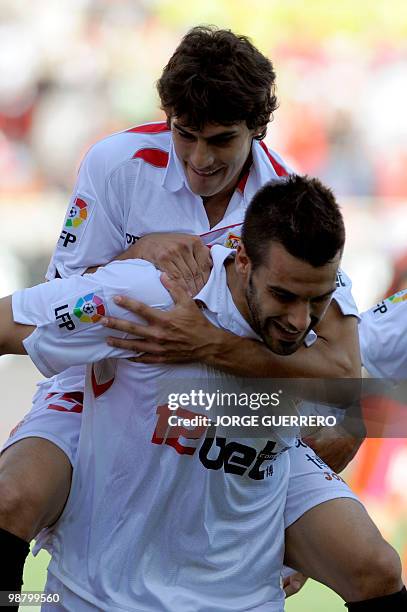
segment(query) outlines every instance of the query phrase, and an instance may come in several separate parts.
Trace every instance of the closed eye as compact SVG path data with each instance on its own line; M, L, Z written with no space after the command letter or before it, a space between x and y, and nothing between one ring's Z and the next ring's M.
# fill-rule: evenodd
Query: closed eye
M271 288L270 287L269 292L270 294L281 302L286 303L288 303L292 301L297 297L292 294L288 293L284 293Z
M195 136L187 132L179 131L181 130L177 129L177 134L182 138L186 140L191 141L195 140Z

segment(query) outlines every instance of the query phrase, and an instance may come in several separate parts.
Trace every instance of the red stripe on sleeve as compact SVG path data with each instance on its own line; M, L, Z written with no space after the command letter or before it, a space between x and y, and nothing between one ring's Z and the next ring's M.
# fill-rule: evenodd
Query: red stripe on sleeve
M158 149L148 148L138 150L133 156L133 159L140 158L144 160L145 162L157 167L165 168L168 163L169 156L168 152Z
M287 171L271 154L267 147L263 141L261 141L260 144L267 156L274 169L279 177L285 176L289 176Z
M160 122L158 123L148 124L137 126L125 131L128 133L147 133L145 134L154 133L160 133L170 131L166 122Z

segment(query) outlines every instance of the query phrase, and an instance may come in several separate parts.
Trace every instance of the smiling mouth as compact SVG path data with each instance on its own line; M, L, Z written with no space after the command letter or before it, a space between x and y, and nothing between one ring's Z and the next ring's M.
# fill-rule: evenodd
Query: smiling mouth
M289 341L294 342L300 338L303 334L303 332L298 331L292 332L288 330L279 323L275 321L271 322L275 327L282 338Z
M212 176L221 170L223 168L218 168L214 170L210 171L203 172L196 169L190 165L189 166L194 173L201 177L208 177Z

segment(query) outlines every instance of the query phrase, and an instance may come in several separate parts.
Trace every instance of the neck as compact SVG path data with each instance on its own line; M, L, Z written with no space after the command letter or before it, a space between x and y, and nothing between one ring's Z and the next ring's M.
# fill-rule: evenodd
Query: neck
M229 258L225 261L225 265L227 281L227 285L231 293L235 306L246 321L251 325L251 319L246 297L245 291L239 276L236 271L234 259Z
M234 187L223 192L206 197L202 197L203 202L209 221L211 227L215 226L224 216L229 203L232 196L234 192L235 186Z
M211 196L202 197L203 202L209 221L211 227L217 224L224 216L227 208L235 190L237 187L242 177L249 172L253 160L251 152L250 152L241 170L231 185L220 192Z

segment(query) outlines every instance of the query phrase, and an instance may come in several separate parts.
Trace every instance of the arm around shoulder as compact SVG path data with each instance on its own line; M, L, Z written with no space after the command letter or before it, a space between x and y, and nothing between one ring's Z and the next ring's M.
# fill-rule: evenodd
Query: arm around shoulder
M361 374L360 354L357 327L358 322L355 316L344 316L335 302L333 300L322 322L315 330L318 336L316 342L310 347L302 346L297 352L287 356L276 355L259 342L235 336L227 332L217 331L219 341L213 344L216 350L204 360L209 364L237 375L249 377L296 378L360 378Z

